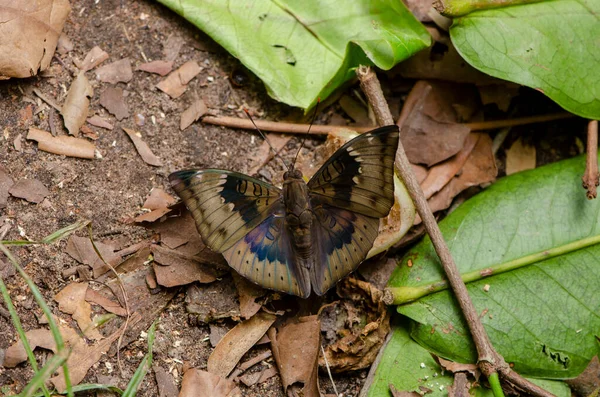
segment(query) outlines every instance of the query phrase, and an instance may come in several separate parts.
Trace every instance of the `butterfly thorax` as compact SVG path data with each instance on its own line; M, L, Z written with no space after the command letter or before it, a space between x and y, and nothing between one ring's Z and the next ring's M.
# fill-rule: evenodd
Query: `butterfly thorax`
M304 180L300 171L292 169L284 174L283 192L283 196L286 213L285 224L290 232L297 254L307 266L310 266L312 255L312 237L311 232L312 228L313 216L309 198L309 190Z

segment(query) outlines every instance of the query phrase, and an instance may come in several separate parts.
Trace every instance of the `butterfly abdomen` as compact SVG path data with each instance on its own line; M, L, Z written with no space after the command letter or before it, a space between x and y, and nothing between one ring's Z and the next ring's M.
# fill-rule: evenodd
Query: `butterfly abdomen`
M311 268L313 261L313 237L312 233L313 225L313 215L308 192L308 188L299 170L293 170L284 175L283 195L286 214L285 221L285 225L292 237L293 246L300 266L307 268Z

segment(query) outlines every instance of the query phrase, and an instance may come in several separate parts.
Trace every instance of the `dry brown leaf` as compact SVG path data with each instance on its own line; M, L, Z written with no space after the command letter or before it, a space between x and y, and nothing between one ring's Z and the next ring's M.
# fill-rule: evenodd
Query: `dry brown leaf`
M174 250L157 245L152 245L151 249L154 256L154 263L153 267L158 284L167 287L171 287L190 284L195 281L202 283L210 283L216 280L216 273L214 269L191 257L189 257Z
M436 357L436 359L442 368L452 373L463 372L467 372L477 380L478 380L481 374L480 370L476 364L463 364L447 360L441 357Z
M63 116L64 124L70 135L77 135L81 127L85 122L88 115L90 99L93 95L93 89L83 71L79 73L79 74L72 83L67 94L67 96L61 110L61 115Z
M127 105L124 100L123 91L121 88L111 86L107 88L101 93L100 98L100 103L103 107L107 109L109 113L113 114L119 121L125 118L129 117L129 110Z
M95 45L87 54L82 63L75 62L76 66L83 72L85 72L94 68L107 59L108 59L109 55L99 47Z
M156 60L158 61L154 61L140 64L137 69L138 70L161 75L159 76L164 76L171 72L173 65L173 61Z
M59 304L59 309L63 312L71 315L78 325L83 334L89 339L98 340L102 339L103 337L95 326L91 319L92 310L91 309L91 305L85 300L88 287L88 283L71 283L54 296L54 298Z
M44 198L50 194L49 190L37 179L24 179L17 182L13 184L9 191L10 194L15 197L24 199L29 202L36 203L42 202Z
M276 316L261 311L251 318L237 325L224 336L208 358L207 367L208 372L224 377L228 376L238 363L242 356L262 338L275 320Z
M326 340L331 343L324 349L331 372L342 372L366 368L372 364L390 329L390 317L386 307L382 300L383 293L367 282L351 278L346 278L337 285L337 293L343 300L326 306L321 309L320 316L322 325L321 330L326 333ZM320 358L319 365L324 368L326 362Z
M180 130L183 130L190 126L192 123L196 121L206 113L208 109L203 100L201 99L197 99L182 113L180 121Z
M134 221L138 223L145 222L154 222L158 220L167 214L171 212L171 209L164 207L162 208L156 209L149 212L144 213L134 218Z
M154 210L164 208L169 206L175 203L177 199L167 193L161 188L153 188L148 196L145 201L142 207L147 209Z
M185 299L187 312L196 315L197 322L206 324L224 318L230 318L239 319L240 315L237 299L237 294L232 280L229 276L209 284L190 284L187 289Z
M198 74L200 73L201 69L196 61L188 61L179 68L167 76L167 78L163 80L156 85L157 88L166 93L172 98L177 98L183 94L187 88L187 84Z
M34 350L38 347L56 352L56 344L54 339L50 330L46 329L36 329L25 332L25 334L32 350ZM27 354L24 348L22 341L19 340L6 349L4 359L3 366L7 368L12 368L22 362L27 361ZM78 338L77 333L72 330L69 334L70 338ZM64 338L65 333L61 332Z
M184 40L179 34L175 33L171 33L163 44L163 50L164 58L168 61L174 61L178 56L182 46L184 45Z
M212 347L216 347L216 346L221 339L227 334L231 328L217 323L213 323L215 324L209 324L210 333L209 338Z
M279 329L271 328L268 333L274 357L279 370L285 394L290 390L298 389L299 394L308 397L320 397L318 381L318 362L320 347L320 322L317 315L305 317L300 317L296 323L290 323Z
M179 217L170 217L165 221L148 225L151 229L160 234L161 242L170 248L174 249L178 248L178 251L193 255L203 250L204 245L197 231L195 222L190 212L186 210Z
M56 48L58 40L71 8L68 0L13 1L9 0L1 0L0 5L0 62L0 80L12 77L21 78L31 77L48 68Z
M112 300L92 289L88 288L85 297L86 301L100 306L108 312L113 313L120 316L127 316L127 311L119 303Z
M239 377L239 380L243 383L248 387L250 387L258 383L261 383L274 376L277 375L277 371L275 367L271 367L267 368L264 368L261 372L247 373Z
M339 101L340 106L349 117L353 119L357 126L373 126L373 123L369 117L367 107L353 98L347 95L343 95Z
M454 380L453 384L447 387L448 393L448 397L470 397L471 395L469 392L471 385L468 381L466 373L462 372L454 374Z
M6 207L8 201L9 191L14 184L13 180L3 167L0 166L0 209Z
M420 185L426 178L428 174L428 170L426 167L416 164L411 164L411 167Z
M401 391L397 390L395 386L393 384L389 384L390 392L391 392L393 397L423 397L419 393L412 391L413 392L407 391Z
M265 135L268 141L265 140L261 145L255 154L251 157L248 174L252 175L256 173L267 163L272 159L274 155L270 148L269 143L277 153L288 143L291 138L288 136L280 134L269 133Z
M103 118L97 115L95 115L90 118L87 119L87 122L92 125L109 130L111 130L115 127Z
M67 136L52 136L52 133L34 128L30 128L27 137L28 140L33 140L38 142L38 147L40 150L55 154L88 159L94 159L96 148L94 144L84 139Z
M172 375L161 367L157 365L153 365L153 369L159 393L158 396L161 397L177 397L179 393L176 385Z
M73 50L74 46L74 45L70 38L63 32L64 33L61 33L58 39L57 46L57 52L62 55L66 54Z
M151 150L147 144L143 141L140 133L134 130L122 127L132 141L136 149L144 161L148 164L154 166L162 166L162 162Z
M129 58L125 58L118 61L105 65L101 67L96 70L96 78L100 81L112 84L116 84L120 82L127 83L132 79L133 75Z
M94 278L96 278L110 270L98 256L95 251L89 238L72 235L67 242L66 252L72 257L79 262L90 266L93 268ZM121 261L121 257L114 253L114 247L110 245L95 241L94 243L105 261L110 265L115 266Z
M216 375L195 368L191 368L185 372L182 381L181 390L178 397L196 397L200 396L221 397L241 397L242 395L240 390L234 382Z
M449 159L437 164L430 169L425 180L420 184L426 199L428 199L443 188L463 167L476 144L481 134L470 133L465 140L464 146L457 154Z
M505 81L498 80L497 84L478 85L480 96L483 106L494 102L498 107L498 108L504 112L508 111L512 99L518 95L520 87L519 85Z
M249 281L235 272L232 273L239 299L241 316L245 319L251 318L253 316L259 311L262 305L256 302L256 299L263 296L268 292L261 287Z
M527 144L519 137L506 152L506 175L510 175L522 171L535 168L536 164L536 150L535 146Z

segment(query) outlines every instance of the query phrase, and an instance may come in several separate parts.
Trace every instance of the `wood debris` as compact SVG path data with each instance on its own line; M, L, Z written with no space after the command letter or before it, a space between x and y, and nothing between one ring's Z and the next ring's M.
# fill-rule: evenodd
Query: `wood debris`
M45 151L50 153L72 157L90 159L94 159L96 149L95 145L87 140L79 138L67 136L54 136L50 133L36 128L30 128L26 139L37 141L39 150Z

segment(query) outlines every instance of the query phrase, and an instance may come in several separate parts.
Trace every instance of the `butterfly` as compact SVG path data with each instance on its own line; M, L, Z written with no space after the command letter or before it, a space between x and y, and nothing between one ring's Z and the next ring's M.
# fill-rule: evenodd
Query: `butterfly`
M282 189L244 174L219 169L183 170L172 173L169 177L171 185L193 215L198 231L206 245L215 252L222 253L229 265L244 277L263 287L306 298L314 291L318 295L322 295L344 277L356 269L365 258L378 234L380 218L387 216L394 202L393 166L399 138L398 126L382 127L360 135L345 144L333 154L307 183L303 178L302 173L291 165L285 174Z

